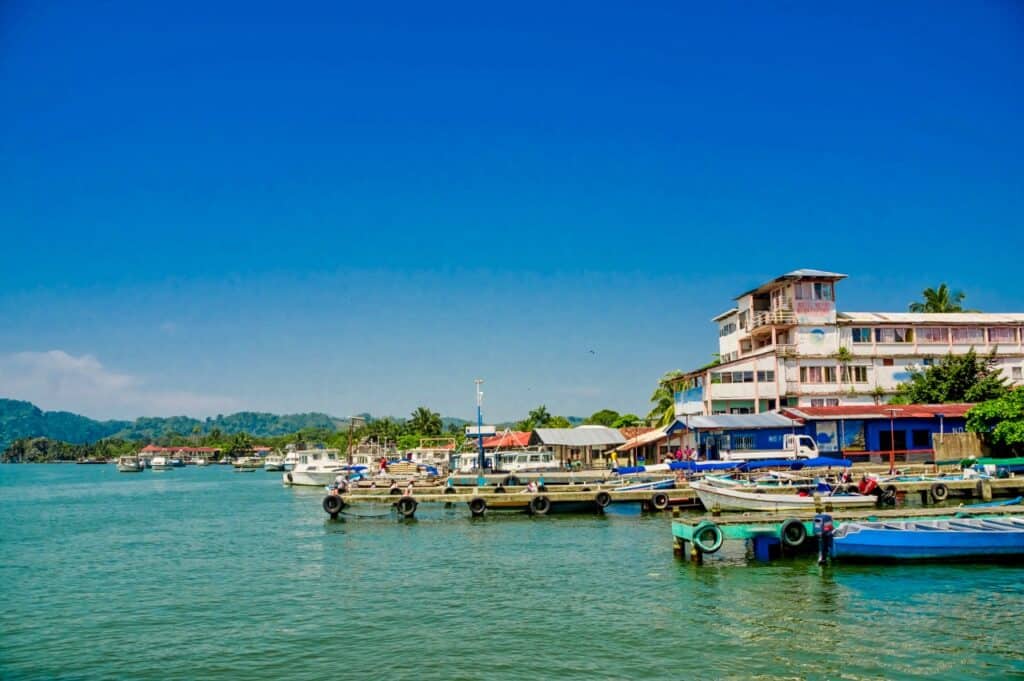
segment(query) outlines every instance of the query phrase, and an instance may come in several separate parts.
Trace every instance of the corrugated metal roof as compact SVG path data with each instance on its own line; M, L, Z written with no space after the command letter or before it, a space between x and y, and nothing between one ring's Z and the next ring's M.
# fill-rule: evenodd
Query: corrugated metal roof
M732 308L712 318L712 321L718 322L728 316L738 312L738 307L732 307Z
M544 445L561 445L573 447L612 445L620 445L626 442L625 437L616 429L595 425L587 425L574 428L539 428L534 430L530 441L538 440Z
M697 430L730 429L788 428L802 425L801 423L775 412L766 412L757 414L727 414L707 416L700 415L690 416L685 419L678 419L674 425L684 427L688 425L690 429Z
M839 273L807 268L801 268L779 276L737 296L737 299L753 293L759 292L767 289L778 283L789 280L803 278L813 278L828 279L834 281L847 278L847 275Z
M888 312L837 312L837 321L855 323L893 323L916 324L1024 324L1024 312L1018 313L932 313Z
M973 404L960 403L958 404L926 405L847 405L824 407L786 407L782 411L796 417L811 420L836 419L890 419L890 409L894 418L934 418L940 415L944 417L964 417Z
M635 448L663 440L667 439L668 435L665 428L658 428L629 439L622 445L617 448L621 451L630 451Z
M531 432L517 431L509 431L502 434L483 439L483 448L510 447L524 447L528 445L531 436Z

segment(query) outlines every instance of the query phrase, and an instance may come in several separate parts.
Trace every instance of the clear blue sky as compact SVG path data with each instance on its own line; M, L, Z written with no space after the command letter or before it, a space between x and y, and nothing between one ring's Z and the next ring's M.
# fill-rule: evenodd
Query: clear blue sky
M240 409L405 415L420 403L452 416L472 416L474 377L484 376L488 420L512 419L541 402L560 414L586 415L601 407L644 413L655 380L666 370L705 363L718 344L711 318L747 287L799 266L849 273L837 291L841 310L902 310L925 287L944 281L967 292L969 305L992 311L1024 311L1024 10L1017 2L773 3L333 3L34 3L7 0L0 13L0 393L99 417L183 413L203 415Z

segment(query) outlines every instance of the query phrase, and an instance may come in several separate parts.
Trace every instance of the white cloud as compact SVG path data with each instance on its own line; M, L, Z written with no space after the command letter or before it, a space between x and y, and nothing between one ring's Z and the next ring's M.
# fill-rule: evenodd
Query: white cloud
M108 370L92 355L73 356L59 349L43 352L21 352L0 356L0 396L31 401L45 410L66 410L99 418L134 418L138 416L161 416L176 415L205 416L237 410L240 406L237 400L226 396L198 394L186 391L162 390L147 386L140 377Z

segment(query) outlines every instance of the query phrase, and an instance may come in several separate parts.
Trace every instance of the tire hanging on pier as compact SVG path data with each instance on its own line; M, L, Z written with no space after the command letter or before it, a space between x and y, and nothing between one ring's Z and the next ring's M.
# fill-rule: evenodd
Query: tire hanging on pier
M796 548L803 545L807 537L807 533L806 528L803 522L795 518L791 518L782 523L779 534L781 542L785 545L792 548Z
M710 521L701 521L693 531L692 539L694 546L703 553L712 554L718 551L721 547L724 541L724 536L721 529L714 523Z
M337 495L327 495L323 500L322 504L324 511L330 515L333 518L337 516L345 506L343 499Z
M413 517L418 506L418 502L414 498L407 496L401 498L396 502L395 507L399 515L403 518L409 518Z
M451 486L446 486L444 490L443 494L455 494L456 492L455 488Z
M501 484L505 486L517 486L521 485L521 481L517 477L513 475L508 475L503 480Z
M286 474L286 478L288 482L289 483L293 483L293 477L291 472L287 472Z
M611 502L611 495L606 491L600 491L595 497L595 504L601 509L605 509Z
M551 510L551 502L549 498L545 496L536 496L531 498L529 504L529 512L534 515L545 515Z
M934 500L938 502L946 500L949 495L948 487L943 483L939 482L931 485L931 494Z
M494 492L495 493L506 493L507 491L504 485L500 484L495 487Z
M665 510L669 504L669 499L668 495L662 492L658 492L651 497L650 505L654 509L660 511Z
M468 505L472 515L475 517L483 516L487 507L485 499L479 497L475 497L469 501Z

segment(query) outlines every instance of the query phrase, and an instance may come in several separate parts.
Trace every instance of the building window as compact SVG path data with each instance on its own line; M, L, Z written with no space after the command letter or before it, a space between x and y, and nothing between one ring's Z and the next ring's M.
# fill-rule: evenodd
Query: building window
M868 366L849 366L842 369L845 377L845 382L860 383L868 383Z
M882 362L883 366L894 366L894 359L892 358L883 358Z
M748 414L752 413L752 409L748 407L733 407L729 409L729 414Z
M949 343L949 333L950 329L946 327L923 327L918 329L918 341L921 343Z
M1016 343L1016 329L1012 327L993 327L988 329L988 340L992 343Z
M738 321L740 329L747 329L747 323L749 315L749 311L744 311L739 314Z
M875 340L879 343L909 343L913 342L913 328L875 328Z
M1013 380L1020 380L1024 379L1024 370L1021 366L1016 366L1011 368L1011 376Z
M839 406L839 400L836 398L813 398L811 401L811 407L828 407Z
M917 449L927 449L931 447L930 431L923 429L913 429L911 433L912 448Z
M775 379L775 373L772 369L767 371L757 371L757 378L758 382L773 382Z
M852 339L853 343L871 343L871 329L862 327L852 328Z
M794 285L794 292L796 299L807 300L833 300L833 285L829 282L802 282Z
M951 328L952 343L965 344L985 343L985 332L983 328L979 327L964 327L960 328Z
M836 368L829 366L822 367L818 366L808 366L800 368L800 374L801 382L813 384L818 383L836 383Z
M754 439L754 435L731 435L732 443L732 449L737 450L751 450L755 448Z
M735 322L731 322L720 327L720 337L728 336L736 332L737 326Z

